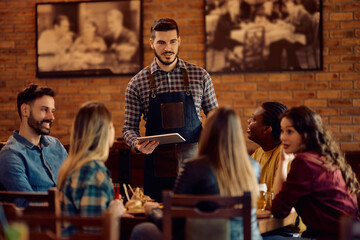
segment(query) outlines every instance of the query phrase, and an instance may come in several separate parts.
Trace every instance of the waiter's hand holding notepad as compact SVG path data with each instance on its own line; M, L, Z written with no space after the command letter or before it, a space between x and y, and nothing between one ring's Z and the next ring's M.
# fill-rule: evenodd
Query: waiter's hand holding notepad
M171 133L169 134L155 135L143 137L138 137L137 139L140 143L146 141L158 141L160 145L162 144L179 143L187 141L179 134L177 133Z

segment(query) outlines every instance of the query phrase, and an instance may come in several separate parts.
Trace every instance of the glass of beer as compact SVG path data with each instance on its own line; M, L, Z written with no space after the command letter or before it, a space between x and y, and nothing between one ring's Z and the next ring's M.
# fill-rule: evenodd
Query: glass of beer
M264 211L266 207L267 202L266 199L267 188L266 184L260 184L259 187L260 193L258 201L258 209L262 211Z

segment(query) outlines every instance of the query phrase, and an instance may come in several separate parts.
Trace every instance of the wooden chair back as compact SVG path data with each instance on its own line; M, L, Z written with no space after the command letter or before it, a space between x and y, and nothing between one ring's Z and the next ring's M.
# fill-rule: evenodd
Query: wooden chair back
M0 204L4 213L5 216L8 221L12 221L17 219L18 217L22 215L22 209L18 208L14 203L3 202L0 202Z
M43 215L47 214L56 215L60 215L61 210L60 205L59 193L58 188L54 187L49 189L47 193L45 192L27 192L5 191L0 191L0 202L7 203L12 203L19 199L26 200L27 206L21 209L23 215L32 214L39 214ZM51 224L51 230L55 232L56 236L60 236L61 232L61 226L54 221Z
M119 240L117 219L113 217L113 214L107 211L101 216L94 217L74 216L66 216L42 213L38 214L33 213L29 214L22 214L16 206L12 203L1 203L8 221L8 223L15 222L21 222L27 224L29 231L29 240L102 240ZM65 223L70 224L77 228L79 231L68 237L64 237L50 229L55 221L60 227ZM96 231L87 231L84 229L90 229Z
M251 192L245 192L243 196L230 197L226 197L215 195L199 195L175 194L170 191L164 191L163 194L164 211L163 226L163 239L166 240L172 239L172 218L223 218L243 217L243 228L244 240L251 240ZM202 203L212 203L217 205L217 208L213 211L210 212L201 210L197 207Z
M74 216L35 215L24 215L18 218L20 220L26 223L30 227L30 231L29 240L39 240L39 238L46 240L119 240L118 234L116 220L110 212L106 212L101 216L94 217ZM47 227L49 223L54 222L54 221L62 225L66 223L70 224L77 228L79 231L75 233L68 237L57 236L55 233L51 232L36 231L36 229ZM88 229L92 227L92 231L87 231L84 229Z

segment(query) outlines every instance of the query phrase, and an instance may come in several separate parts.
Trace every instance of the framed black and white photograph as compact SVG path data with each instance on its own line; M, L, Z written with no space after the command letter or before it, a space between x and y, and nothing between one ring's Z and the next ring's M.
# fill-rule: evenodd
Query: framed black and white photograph
M124 75L133 75L142 69L142 7L141 0L123 0L119 1L105 1L50 3L36 3L37 35L36 47L37 55L37 77L46 77L83 76Z
M321 0L205 0L205 67L211 73L243 72L309 70L322 70L322 53Z

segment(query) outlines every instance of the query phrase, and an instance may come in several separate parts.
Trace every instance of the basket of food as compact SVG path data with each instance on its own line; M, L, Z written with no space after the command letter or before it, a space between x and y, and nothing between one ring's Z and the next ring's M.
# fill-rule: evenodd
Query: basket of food
M145 195L142 189L138 187L135 188L135 191L129 184L129 188L132 195L131 194L131 199L129 193L125 184L124 185L124 189L127 200L126 204L125 202L125 207L127 211L127 213L134 214L143 214L145 213L144 206L145 203L150 201L154 201L154 199L151 199L149 196Z

